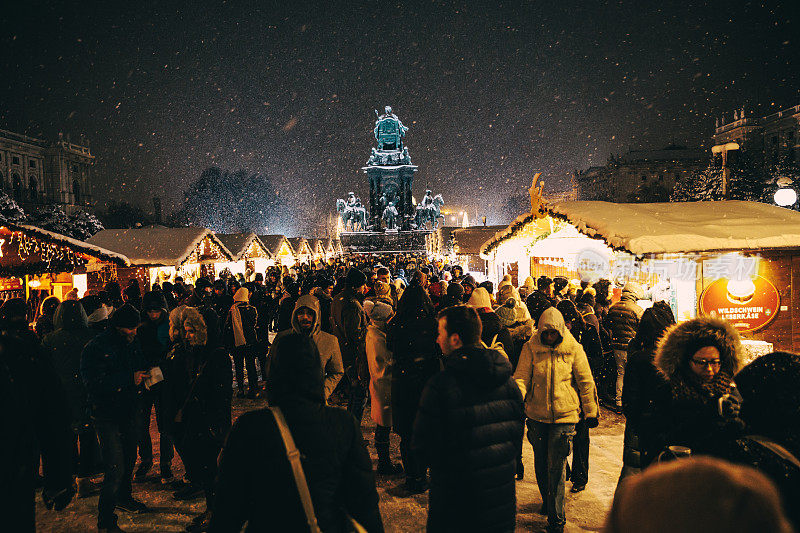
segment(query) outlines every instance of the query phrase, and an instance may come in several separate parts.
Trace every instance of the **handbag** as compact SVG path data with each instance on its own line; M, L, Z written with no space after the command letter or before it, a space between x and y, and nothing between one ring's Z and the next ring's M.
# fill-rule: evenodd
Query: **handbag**
M276 406L268 407L273 415L286 449L287 457L290 463L295 481L304 511L309 529L311 533L322 533L317 521L309 489L300 458L300 452L295 444L289 428L287 424L280 408ZM367 533L365 528L347 514L346 518L351 528L350 531L357 533Z

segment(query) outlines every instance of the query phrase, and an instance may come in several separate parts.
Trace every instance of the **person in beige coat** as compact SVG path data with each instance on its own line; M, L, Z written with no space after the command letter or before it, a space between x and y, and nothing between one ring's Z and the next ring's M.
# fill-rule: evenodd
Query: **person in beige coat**
M564 510L565 467L576 425L582 412L589 427L596 427L599 408L596 390L586 355L582 347L566 327L562 314L556 308L552 307L545 310L540 317L537 330L532 337L523 347L514 377L525 400L525 411L528 418L528 438L534 448L534 464L537 483L543 499L543 509L548 517L548 532L562 532L566 521Z
M276 335L275 340L292 332L308 335L313 339L320 355L324 376L324 395L326 402L343 375L344 371L341 353L337 337L321 330L320 305L319 300L311 294L299 296L293 311L291 321L291 328L280 332ZM269 352L268 365L271 360L276 342L273 342Z
M370 321L367 330L365 341L366 353L370 377L369 387L371 404L371 415L376 424L375 435L375 445L378 457L377 473L381 475L394 475L402 472L402 468L398 465L392 463L390 456L390 435L392 423L391 400L392 360L392 354L388 347L386 338L387 322L394 314L393 308L385 301L376 301L369 309L368 314Z

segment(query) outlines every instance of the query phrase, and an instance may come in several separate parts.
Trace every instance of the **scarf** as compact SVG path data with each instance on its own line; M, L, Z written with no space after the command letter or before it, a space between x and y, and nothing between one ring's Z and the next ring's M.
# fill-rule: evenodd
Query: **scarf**
M239 303L244 303L244 305L249 305L245 302L237 302L232 306L230 311L234 340L234 345L238 347L246 345L247 343L243 329L241 315L239 307Z

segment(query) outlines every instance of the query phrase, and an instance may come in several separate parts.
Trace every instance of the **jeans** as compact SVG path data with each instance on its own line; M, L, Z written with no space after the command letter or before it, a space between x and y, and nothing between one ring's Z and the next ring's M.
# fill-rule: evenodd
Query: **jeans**
M140 404L138 430L138 454L142 464L153 464L153 454L150 428L151 412L155 406L156 422L159 433L159 450L160 472L164 475L171 473L171 466L174 455L174 449L171 437L165 432L164 427L160 395L150 389L143 392L139 399Z
M116 524L115 508L118 501L130 499L132 495L132 475L136 457L136 432L134 415L114 420L106 420L96 419L95 424L105 468L103 484L100 492L98 508L98 528L108 528Z
M589 434L589 429L584 418L575 427L575 435L573 441L573 451L571 473L571 480L573 485L586 485L588 482L589 466L589 447L590 443Z
M616 377L614 395L614 401L617 406L621 406L622 391L625 368L627 360L627 350L621 350L613 349L616 369Z
M575 424L551 424L528 420L528 438L533 447L535 474L538 487L543 499L543 503L548 515L548 522L550 527L562 527L566 522L564 508L565 486L565 467L572 439L575 434Z

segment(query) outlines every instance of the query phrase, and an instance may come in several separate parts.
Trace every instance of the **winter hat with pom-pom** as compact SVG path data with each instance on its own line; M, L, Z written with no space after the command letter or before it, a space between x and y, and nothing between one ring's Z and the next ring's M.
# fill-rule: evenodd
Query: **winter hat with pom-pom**
M516 322L516 300L512 297L507 300L505 304L498 307L495 311L502 326L510 326Z

